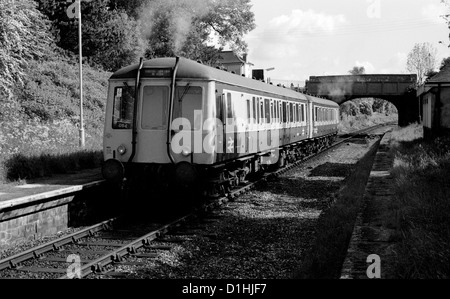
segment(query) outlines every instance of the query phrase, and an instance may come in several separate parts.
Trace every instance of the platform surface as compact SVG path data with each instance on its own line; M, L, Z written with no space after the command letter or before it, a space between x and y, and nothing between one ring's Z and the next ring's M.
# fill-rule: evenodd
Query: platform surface
M87 185L93 185L100 184L103 180L100 168L96 168L67 174L54 175L54 176L45 178L27 181L23 183L18 183L0 184L0 209L8 205L11 206L31 200L35 200L46 197L83 189Z

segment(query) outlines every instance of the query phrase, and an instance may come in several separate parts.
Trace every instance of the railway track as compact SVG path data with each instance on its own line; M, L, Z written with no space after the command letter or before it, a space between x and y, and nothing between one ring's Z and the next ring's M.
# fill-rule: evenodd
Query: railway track
M202 219L199 212L207 212L221 205L254 188L260 183L265 181L271 176L278 176L299 166L303 163L336 147L359 135L365 134L376 129L393 124L383 124L355 132L343 137L326 149L271 173L265 174L262 178L230 191L226 196L212 200L179 218L169 221L164 224L147 223L136 228L129 224L122 226L120 218L113 218L82 230L78 232L28 250L0 261L0 277L25 278L84 278L94 274L103 277L119 277L127 274L115 271L117 266L139 264L139 260L155 258L162 251L171 249L174 244L185 241L179 235L189 235L191 230L198 230ZM128 257L136 261L127 261ZM190 221L196 219L200 221Z

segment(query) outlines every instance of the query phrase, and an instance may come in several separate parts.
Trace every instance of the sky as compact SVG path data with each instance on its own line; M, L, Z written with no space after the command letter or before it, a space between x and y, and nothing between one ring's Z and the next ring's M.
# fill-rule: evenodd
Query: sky
M364 66L367 74L407 74L406 66L407 56L416 43L428 42L435 46L439 63L446 57L450 57L449 38L450 29L441 17L449 9L438 0L252 0L252 10L255 14L256 28L244 37L249 46L248 61L254 64L254 69L276 69L266 72L266 77L270 77L272 81L283 80L291 81L301 86L309 76L336 75L344 75L355 66Z

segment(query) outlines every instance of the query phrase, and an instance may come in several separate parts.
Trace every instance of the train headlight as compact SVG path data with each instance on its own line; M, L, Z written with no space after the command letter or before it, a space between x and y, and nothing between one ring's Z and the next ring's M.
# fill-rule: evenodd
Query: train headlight
M117 151L121 156L122 154L122 156L126 154L127 150L127 149L124 145L120 145L117 149Z
M186 147L187 148L183 148L182 153L182 155L186 157L190 156L192 152L191 151L190 149Z

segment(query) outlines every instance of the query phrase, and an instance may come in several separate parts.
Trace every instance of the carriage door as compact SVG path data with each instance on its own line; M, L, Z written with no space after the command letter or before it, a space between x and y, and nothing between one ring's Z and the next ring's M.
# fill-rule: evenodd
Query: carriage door
M224 131L225 133L226 117L226 113L225 94L221 94L223 95L218 95L216 98L216 117L218 120L216 129L217 139L216 138L217 146L217 150L216 148L217 155L216 160L218 161L222 161L223 159L223 155L219 156L219 154L221 154L226 153L225 144L226 144L225 140L225 136Z
M272 143L271 138L271 112L273 109L273 105L269 99L264 99L265 109L265 118L267 134L265 146L271 147Z
M252 115L251 103L250 99L247 99L246 102L247 113L246 115L247 119L245 122L246 129L245 130L245 152L248 153L250 152L250 146L249 148L250 138L250 132L252 124Z
M226 118L227 118L225 123L227 128L225 128L225 143L224 141L225 149L225 153L227 154L227 158L233 158L235 153L237 152L237 138L236 134L237 128L235 121L235 116L233 103L232 98L232 94L228 92L226 95Z

